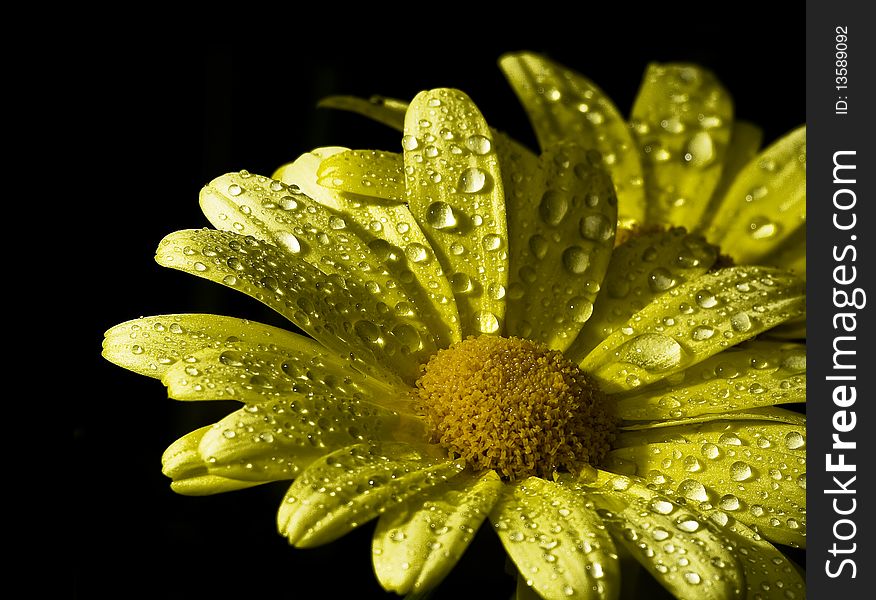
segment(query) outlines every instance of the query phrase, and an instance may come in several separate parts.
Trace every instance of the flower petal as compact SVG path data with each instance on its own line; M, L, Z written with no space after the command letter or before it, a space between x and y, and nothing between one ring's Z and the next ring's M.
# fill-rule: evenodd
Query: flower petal
M180 400L234 400L254 404L272 402L292 394L304 394L343 399L354 402L371 398L378 398L392 408L400 408L408 403L393 403L393 399L405 397L404 386L395 387L365 376L315 342L297 335L301 342L294 348L283 346L254 346L240 341L230 342L215 348L208 348L188 354L165 371L161 381L168 387L169 397Z
M774 595L780 594L782 598L805 598L805 580L799 568L771 544L756 533L723 511L713 510L703 512L709 515L710 519L722 528L722 533L734 547L734 551L744 571L748 598L754 600L767 597L763 594L773 591Z
M503 326L507 280L508 243L502 178L490 131L475 104L462 92L450 89L437 89L418 93L407 110L403 142L408 200L411 211L423 229L451 281L456 297L464 337L473 333L499 334Z
M762 152L744 168L730 186L719 207L713 214L711 223L707 229L707 237L730 253L738 263L753 263L771 252L800 228L805 226L805 207L806 129L804 125L788 134Z
M706 227L726 194L729 187L742 170L757 154L760 149L763 139L763 132L760 127L744 121L735 121L732 125L731 137L727 148L720 180L713 192L708 206L704 212L705 217L696 224L696 232Z
M495 503L504 484L494 471L487 471L482 475L463 473L441 486L436 486L416 495L389 509L379 518L372 545L372 555L375 572L383 588L398 594L419 593L432 589L449 573L465 551L477 531Z
M553 349L564 350L570 345L592 313L594 302L609 263L614 243L617 219L617 202L610 177L600 166L599 159L577 145L556 142L541 155L541 174L543 183L536 196L521 197L513 194L509 199L509 237L511 241L507 330L509 334L541 342Z
M431 455L436 447L419 447L398 443L360 444L341 449L317 460L291 485L278 512L278 527L281 534L288 538L290 543L300 548L311 547L332 541L387 510L410 496L445 482L463 470L465 466L461 462Z
M614 448L661 443L717 444L732 446L754 446L800 457L806 457L806 427L800 425L775 422L721 420L702 423L642 430L621 431L613 444ZM710 453L714 450L710 446L704 449Z
M658 443L641 446L613 449L606 459L606 468L642 477L655 477L657 473L665 480L664 489L673 490L693 506L702 503L733 512L734 517L757 530L771 541L805 548L806 515L805 458L752 446L705 444L699 448L696 444Z
M581 362L581 367L599 380L603 390L610 393L631 389L654 382L702 361L732 344L737 344L788 319L805 314L805 284L781 270L749 266L727 268L681 284L668 293L658 297L632 317L625 326L611 334Z
M620 573L613 541L606 531L601 519L585 502L585 498L577 491L537 477L531 477L507 487L489 517L505 548L526 581L545 599L576 598L617 599L620 586Z
M163 472L166 476L172 479L171 489L179 494L197 496L220 493L242 489L268 482L266 481L243 481L209 473L209 463L203 459L198 451L198 445L210 426L206 426L189 433L179 439L169 446L162 456Z
M717 259L719 249L707 243L700 235L689 234L682 228L675 228L667 232L654 232L631 238L614 249L601 289L594 305L593 315L566 353L570 360L577 361L584 357L604 339L627 322L631 317L658 296L684 282L695 279L706 273Z
M572 142L584 148L594 148L601 153L615 186L620 220L624 226L643 222L645 214L645 200L642 168L635 144L623 117L605 93L585 77L534 53L516 53L503 56L498 63L526 110L542 148L546 149L558 141Z
M725 599L738 597L744 585L741 567L733 553L729 550L719 527L695 511L674 502L669 498L629 478L600 471L600 479L605 485L591 496L611 533L664 587L681 600Z
M661 64L652 63L648 66L631 114L631 126L634 137L641 150L647 200L646 223L673 224L693 230L700 221L720 177L727 145L730 140L733 115L732 100L717 78L707 70L694 65L673 63Z
M327 157L321 164L318 172L319 184L338 191L390 201L405 202L404 160L402 154L372 150L350 150Z
M197 450L208 466L208 473L238 480L273 481L295 478L316 459L332 451L363 442L424 439L425 429L419 420L404 417L366 402L346 402L325 398L297 395L269 405L249 405L230 414L205 431Z
M662 381L631 396L620 398L615 405L617 415L627 420L648 420L689 417L707 413L725 413L736 410L787 403L805 402L806 349L804 345L754 340L717 354L671 378Z
M317 172L322 162L347 150L340 148L319 148L302 155L293 163L278 171L284 182L291 186L298 186L301 191L321 204L340 210L369 246L387 265L399 270L397 282L413 300L421 315L435 337L439 347L446 347L462 339L457 306L450 284L439 261L433 259L434 251L422 230L406 205L359 202L318 184ZM403 314L409 313L410 304L395 305L395 310Z
M434 342L411 307L412 317L401 316L372 295L353 278L348 280L337 274L328 275L299 257L249 236L205 229L174 232L161 241L156 258L159 264L187 272L236 289L264 303L292 321L320 342L341 356L349 356L355 367L385 380L394 373L412 382L417 378L420 364L434 352Z
M336 109L353 112L372 119L383 124L401 131L403 130L405 114L408 105L405 101L387 97L377 96L366 99L350 96L329 96L319 101L318 107Z
M173 364L185 357L207 348L218 348L229 344L241 342L256 346L280 345L289 348L298 348L300 340L305 339L288 331L251 321L224 316L204 314L174 314L140 318L119 324L107 331L103 343L103 356L111 362L140 374L160 379ZM315 348L308 348L320 355L325 350L314 344Z
M765 420L802 426L806 425L806 415L773 406L754 408L725 413L715 413L679 419L647 422L638 422L621 426L622 430L634 431L667 427L685 426L727 419L747 421L751 420L756 421Z

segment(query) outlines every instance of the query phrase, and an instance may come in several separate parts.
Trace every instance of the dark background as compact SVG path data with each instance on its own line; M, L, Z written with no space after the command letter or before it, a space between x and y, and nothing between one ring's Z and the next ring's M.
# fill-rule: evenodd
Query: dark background
M81 101L82 155L73 158L101 168L101 184L85 188L90 209L92 280L76 291L85 297L86 330L81 349L91 396L74 404L72 448L73 530L70 534L75 598L230 598L235 596L289 598L386 597L370 570L369 524L333 544L313 550L296 550L275 532L275 513L287 485L280 483L202 499L174 495L160 472L160 453L175 439L232 411L232 404L185 404L168 400L162 384L108 364L98 355L103 331L120 322L143 315L183 312L215 312L284 326L282 320L253 300L192 276L158 267L152 258L160 238L174 230L208 226L196 203L201 186L222 173L244 169L265 175L313 147L327 145L398 150L399 134L358 116L315 108L316 100L329 94L384 95L406 99L429 87L458 87L469 93L492 125L535 147L524 113L495 63L501 52L525 49L542 52L593 79L627 115L648 61L694 61L713 69L733 95L737 117L762 125L767 143L805 121L804 5L767 13L764 6L732 4L665 5L651 14L620 6L612 17L586 8L579 16L540 2L541 17L523 13L506 26L461 8L440 16L402 18L400 26L376 26L376 14L358 20L348 13L296 20L269 14L228 14L219 25L201 23L171 31L159 26L120 30L88 49L88 65L73 92ZM508 598L513 588L498 539L486 526L435 597Z

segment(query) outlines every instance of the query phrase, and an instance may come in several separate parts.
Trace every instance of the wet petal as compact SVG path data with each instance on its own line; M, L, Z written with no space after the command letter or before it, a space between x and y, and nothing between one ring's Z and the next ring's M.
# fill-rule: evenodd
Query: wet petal
M605 463L608 469L642 477L661 476L665 482L660 488L674 491L694 507L701 503L733 512L734 517L757 530L770 540L797 547L805 547L806 518L805 458L754 446L741 446L722 444L705 444L699 447L695 444L659 443L650 445L614 449L610 452Z
M790 599L805 597L805 581L801 570L771 544L764 539L757 533L735 519L727 512L719 510L703 511L714 522L722 528L722 533L734 547L734 552L744 571L748 598L755 600L759 598L770 598L770 594Z
M631 389L663 379L791 318L805 314L805 284L782 270L757 267L730 267L689 281L658 297L607 338L581 362L581 367L599 379L603 390L608 393Z
M594 305L593 315L566 353L570 360L579 360L585 356L603 340L626 323L634 314L650 303L653 299L687 281L695 279L706 273L714 263L718 255L717 247L710 245L699 235L687 234L683 228L675 228L667 232L648 233L629 239L614 250L599 294Z
M288 538L290 543L302 548L315 546L332 541L389 509L413 495L442 484L463 470L463 463L431 455L435 447L417 447L407 444L387 443L374 445L360 444L336 451L315 461L290 487L281 505L278 515L278 527L281 534Z
M318 107L343 110L353 112L372 119L383 124L401 131L403 130L405 114L408 105L405 101L387 97L374 96L369 99L350 96L330 96L323 99L318 103Z
M542 598L578 598L617 599L620 586L620 571L614 544L597 513L587 506L582 495L561 485L535 477L531 477L508 487L490 514L490 519L506 550L517 566L526 583L535 589Z
M293 479L316 459L334 450L367 441L423 440L425 431L420 421L403 417L365 402L345 402L326 398L302 396L288 397L271 405L249 405L228 415L206 431L198 446L198 452L207 465L209 473L238 480L269 481Z
M567 349L592 313L593 306L611 256L616 231L617 203L610 178L593 155L574 145L555 143L541 156L539 173L543 182L536 197L509 196L509 236L511 243L507 329L509 334L538 341L558 350Z
M475 333L499 334L503 328L507 280L508 244L502 179L491 133L478 109L466 95L457 90L438 89L417 94L407 111L403 141L408 203L412 213L423 229L452 284L460 314L463 336Z
M777 422L720 420L710 422L642 430L621 431L614 443L614 447L637 446L663 442L698 444L702 453L711 454L717 451L712 445L752 446L800 457L806 457L806 426Z
M379 518L373 541L372 552L374 568L381 585L387 590L402 594L426 592L442 581L464 553L475 534L497 500L503 485L495 471L489 471L481 475L463 473L444 484L425 491L391 508Z
M117 325L106 332L103 344L103 356L115 364L150 377L161 378L170 367L183 358L206 348L218 348L237 343L245 343L255 346L266 346L277 345L292 349L306 346L308 351L320 356L326 354L326 350L312 341L284 330L252 321L217 315L201 314L174 314L140 318Z
M418 367L434 350L434 342L411 308L412 316L401 316L373 296L355 278L347 279L337 274L328 275L307 262L270 244L232 233L204 229L174 232L161 241L156 258L159 263L234 288L262 302L286 317L340 356L349 356L355 367L385 379L393 372L412 382L419 375Z
M806 130L805 125L793 131L765 150L754 159L741 171L728 190L714 214L710 225L706 231L708 239L717 243L741 263L754 263L774 250L800 228L805 226L805 209Z
M689 417L707 413L724 413L731 411L786 403L805 402L806 398L806 350L804 345L762 341L753 341L724 351L636 394L619 399L615 405L618 416L631 420L648 420Z
M719 181L732 126L733 110L731 97L712 73L695 65L671 63L663 64L652 63L648 66L632 111L631 124L633 135L641 151L647 201L646 222L678 225L693 230L698 224Z
M239 341L225 343L219 347L202 349L187 355L167 369L162 378L171 398L182 400L233 400L256 404L272 402L292 394L305 394L356 401L376 397L392 405L392 400L404 397L406 388L402 386L395 387L365 376L356 371L313 341L297 336L306 341L294 349L276 346L255 346Z
M614 183L618 200L618 215L622 224L642 223L645 215L645 199L642 181L642 169L636 146L631 136L625 120L606 94L588 79L541 56L529 52L504 55L500 60L500 66L526 110L542 148L547 149L559 141L572 142L584 148L593 148L600 152Z
M746 409L734 412L705 414L700 416L669 420L646 422L641 422L623 425L620 429L634 431L667 427L686 426L725 419L744 421L754 420L752 421L766 420L795 425L806 426L806 415L773 406L766 407Z
M399 202L405 202L404 160L401 154L374 150L351 150L328 157L321 164L318 172L319 184L338 191L385 200Z
M732 126L732 131L725 157L720 180L713 192L703 218L696 225L696 231L704 229L720 205L731 184L742 170L757 154L761 147L763 139L763 132L760 127L744 121L735 121Z
M207 426L189 433L171 444L162 456L163 473L173 480L170 488L178 494L197 496L215 494L246 488L268 482L251 480L247 481L235 479L209 473L207 461L203 459L198 451L198 445L211 426Z
M728 548L720 527L690 508L674 503L672 499L626 477L600 472L600 481L606 482L592 497L612 534L659 582L677 598L691 600L735 598L739 596L744 584L741 566Z
M362 202L317 184L317 172L321 163L345 150L341 148L320 148L300 156L295 162L278 172L284 182L299 189L318 203L341 210L351 227L355 227L368 246L397 276L395 281L414 302L397 304L393 307L396 312L404 315L417 306L423 320L429 327L439 347L446 347L462 339L456 302L449 282L422 229L406 205Z

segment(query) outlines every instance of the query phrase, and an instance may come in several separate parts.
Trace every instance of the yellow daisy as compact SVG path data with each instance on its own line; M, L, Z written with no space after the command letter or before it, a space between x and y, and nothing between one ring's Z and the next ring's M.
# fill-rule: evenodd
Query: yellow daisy
M164 238L157 251L157 262L243 291L290 319L306 336L258 323L214 315L163 315L123 323L107 331L103 354L114 363L161 380L179 400L239 400L244 406L214 425L195 430L170 446L162 460L174 490L186 494L208 494L293 479L278 512L278 530L299 548L326 543L377 517L371 559L382 587L401 594L429 591L450 571L487 518L519 571L521 596L534 592L544 598L617 598L621 586L620 555L631 555L677 598L803 597L805 584L797 568L769 542L805 547L805 423L802 416L774 405L804 401L805 347L755 337L806 312L803 281L778 267L715 267L719 248L680 228L632 236L616 248L616 190L599 154L564 139L549 143L539 157L488 127L475 104L457 89L420 92L403 111L402 154L320 148L268 177L242 172L219 176L201 191L201 208L216 229L179 231Z

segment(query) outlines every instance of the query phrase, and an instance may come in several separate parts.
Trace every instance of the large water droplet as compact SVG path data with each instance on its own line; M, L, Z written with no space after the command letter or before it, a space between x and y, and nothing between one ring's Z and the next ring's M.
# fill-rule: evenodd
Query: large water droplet
M356 322L354 329L356 333L360 338L369 343L376 344L382 342L381 332L380 328L372 322L365 320L361 320Z
M421 263L427 261L429 258L429 253L426 247L418 243L411 243L406 247L405 252L408 259L415 263Z
M730 322L733 329L738 332L745 332L751 329L752 325L752 321L746 312L741 312L731 316Z
M786 434L784 441L786 447L790 450L795 450L800 448L805 445L805 439L801 433L794 431Z
M492 147L490 140L482 135L475 134L468 137L465 142L465 146L473 153L479 155L484 155L490 152Z
M546 255L549 245L548 241L540 234L533 234L529 240L529 247L535 257L541 260Z
M568 248L563 252L562 261L565 268L572 274L580 274L585 272L588 268L590 264L590 257L588 253L583 250L580 246L573 246Z
M611 238L615 233L614 225L608 218L601 214L597 214L582 218L580 222L580 233L584 238L596 241L605 241Z
M434 202L428 207L426 217L427 223L436 229L452 229L458 225L458 221L455 213L452 207L446 203L442 202Z
M585 323L591 316L594 308L592 303L584 297L576 296L569 300L569 313L574 321L580 323Z
M462 192L469 193L478 193L484 191L490 181L490 177L488 173L476 167L466 169L461 175L459 183L459 188Z
M553 190L548 190L542 197L539 207L539 213L543 221L547 224L552 226L556 226L560 224L564 218L569 208L569 202L565 193Z
M711 163L715 157L715 147L714 142L710 134L704 131L701 131L694 135L689 141L685 157L693 166L702 167Z
M648 281L649 287L653 292L657 293L666 291L675 286L677 282L670 271L662 267L658 267L649 273Z
M402 145L403 149L407 151L411 151L415 150L419 147L419 143L416 137L411 135L405 135L402 139Z
M753 473L751 467L747 463L740 461L735 461L730 467L730 474L732 479L736 481L744 481L752 477Z
M282 231L275 234L275 239L279 245L294 254L300 253L302 248L300 241L297 237L290 232Z
M698 481L691 479L686 479L681 482L677 488L679 494L688 499L700 502L704 502L708 500L708 495L703 484Z
M706 340L710 338L714 335L714 328L707 326L697 326L693 331L691 335L692 339L698 341L702 341Z
M713 308L718 304L718 300L714 294L710 291L705 289L697 292L695 297L697 305L703 308Z
M772 238L780 233L781 229L781 225L764 216L757 216L752 218L749 224L748 231L749 236L756 240Z
M674 339L665 335L653 333L645 333L624 343L616 352L619 360L635 365L649 372L660 373L677 367L687 360L687 355L679 343Z
M496 333L499 329L499 320L492 312L486 311L479 311L473 314L474 328L481 333L490 334Z

